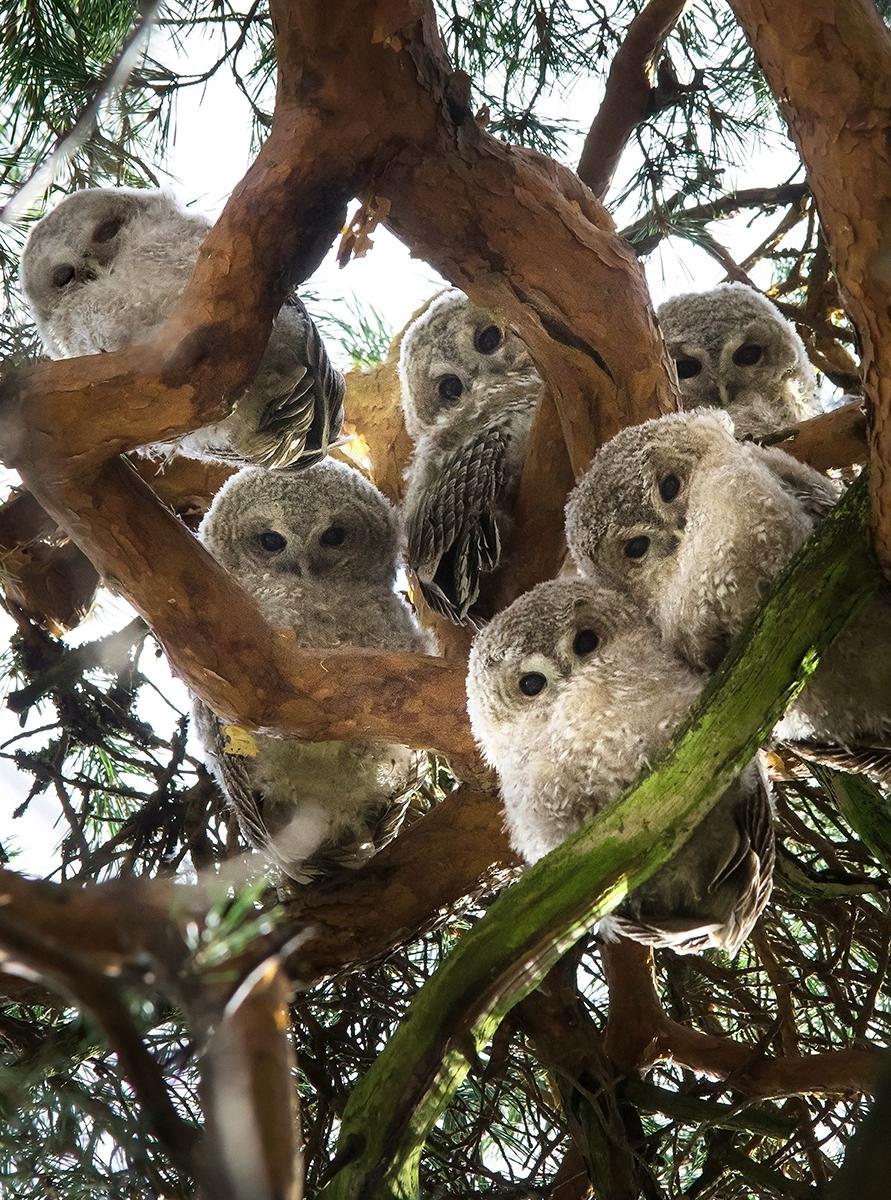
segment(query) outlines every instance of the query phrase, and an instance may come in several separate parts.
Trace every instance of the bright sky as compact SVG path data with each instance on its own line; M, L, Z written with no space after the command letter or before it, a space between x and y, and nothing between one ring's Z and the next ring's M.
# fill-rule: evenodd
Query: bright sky
M179 99L168 169L174 189L181 199L215 216L250 163L250 124L247 105L223 69L202 89L190 89ZM394 331L401 329L418 306L444 283L434 270L411 256L393 236L379 228L370 254L340 270L330 255L312 281L312 287L331 303L341 297L378 308ZM33 800L25 817L11 824L11 814L30 789L32 777L18 773L11 763L0 760L0 802L6 815L1 838L7 847L18 847L17 869L42 874L56 861L57 842L67 831L54 794ZM645 263L654 304L680 291L707 289L723 279L723 271L705 252L684 241L669 241ZM727 189L772 184L790 177L798 160L784 139L777 137L753 154L745 171L726 177ZM103 593L95 613L67 639L73 644L101 636L124 625L133 613L123 601ZM200 34L189 36L187 56L179 55L162 33L153 34L151 54L168 62L182 61L193 74L209 67L217 56L213 46ZM561 108L584 125L597 109L602 85L581 79L550 100L550 111ZM750 228L745 215L721 224L721 238L738 260L763 239L766 227L763 221ZM186 691L150 653L143 655L141 666L180 709L188 706ZM165 704L148 694L141 715L166 730L170 726L170 710ZM0 709L0 751L12 749L4 744L21 732L16 719L4 708ZM12 621L0 612L0 645L4 645L14 629ZM620 227L638 214L629 212L613 214ZM765 286L770 280L756 271L755 282Z

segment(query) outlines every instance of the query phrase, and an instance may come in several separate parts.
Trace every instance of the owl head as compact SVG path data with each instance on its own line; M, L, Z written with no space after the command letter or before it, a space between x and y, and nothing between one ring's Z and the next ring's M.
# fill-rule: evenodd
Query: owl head
M688 499L695 480L716 467L737 463L742 447L735 441L733 424L727 413L701 408L690 412L673 414L624 429L597 451L591 466L570 495L566 507L566 537L572 555L581 573L603 571L649 606L675 573L674 557L681 544L688 518Z
M248 467L231 477L216 495L198 534L213 556L250 590L273 583L312 582L338 585L352 580L372 584L393 582L397 568L399 537L395 511L385 497L357 471L331 458L298 472Z
M470 656L467 682L468 710L473 731L488 761L500 771L518 756L518 747L556 752L559 742L577 726L587 726L596 714L620 713L624 708L623 693L640 678L641 658L658 647L658 636L630 597L601 576L589 579L558 579L538 585L501 612L475 637Z
M181 253L182 224L207 229L210 223L205 217L181 209L172 196L159 190L120 188L97 188L77 191L65 198L33 227L25 247L21 265L21 284L45 341L52 342L46 332L60 311L87 303L91 291L116 271L124 246L132 253L135 245L140 249L143 271L150 271L153 259L166 259ZM136 279L127 282L138 288Z
M685 409L705 405L728 409L733 417L738 436L760 436L814 414L816 378L800 336L769 299L742 283L722 284L708 292L681 294L665 302L656 312L667 347L674 359Z
M524 345L516 335L489 314L473 305L461 291L449 290L435 299L406 332L402 341L399 367L404 415L409 432L416 440L422 433L473 415L490 386L502 382L507 375L526 373L534 377L532 361Z

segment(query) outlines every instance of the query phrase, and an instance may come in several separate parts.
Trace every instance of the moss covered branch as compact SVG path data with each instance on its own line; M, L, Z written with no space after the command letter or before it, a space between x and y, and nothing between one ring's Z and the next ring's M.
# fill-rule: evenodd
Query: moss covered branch
M490 1038L507 1011L534 988L564 952L674 854L754 753L850 614L878 586L879 574L869 548L866 523L865 479L855 485L782 576L774 592L703 695L663 761L615 805L530 869L516 886L500 897L416 998L405 1021L351 1097L343 1118L340 1149L342 1168L322 1193L329 1200L360 1196L383 1198L416 1196L418 1156L431 1127L468 1071L476 1049Z

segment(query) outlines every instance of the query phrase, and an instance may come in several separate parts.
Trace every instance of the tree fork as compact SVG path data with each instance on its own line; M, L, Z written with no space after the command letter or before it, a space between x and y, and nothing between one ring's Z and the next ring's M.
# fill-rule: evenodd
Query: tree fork
M391 201L390 225L419 253L481 302L504 314L524 337L553 392L574 467L582 470L599 443L623 426L675 407L665 354L652 317L642 269L599 203L572 172L535 153L503 144L476 126L442 52L430 3L409 5L393 0L339 5L273 3L279 67L275 117L269 137L205 241L185 293L153 341L114 353L38 364L7 378L0 415L0 447L42 506L147 619L185 682L223 718L258 728L313 738L363 737L435 746L465 770L477 761L465 718L460 668L419 658L300 651L269 630L256 607L113 457L154 441L170 439L222 416L255 371L286 288L313 270L340 224L346 197L365 187ZM351 72L339 70L348 47Z

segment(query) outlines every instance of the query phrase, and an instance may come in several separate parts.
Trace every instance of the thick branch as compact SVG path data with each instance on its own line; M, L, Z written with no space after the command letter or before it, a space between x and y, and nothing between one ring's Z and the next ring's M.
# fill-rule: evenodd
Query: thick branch
M603 197L608 189L622 152L633 131L651 113L654 102L653 72L655 61L664 43L682 14L687 0L651 0L644 9L633 19L613 60L608 76L604 98L587 135L577 170L579 176L597 196Z
M886 574L891 573L891 313L887 302L890 275L888 249L891 238L891 38L872 0L832 0L778 4L765 0L731 0L731 5L754 48L760 64L779 103L804 162L847 311L859 334L866 394L872 406L871 481L875 550Z
M821 471L864 463L868 455L867 418L861 401L854 400L832 411L791 427L763 440L764 444L776 446L797 459Z
M478 761L465 712L463 670L439 659L408 654L344 649L324 651L299 650L292 633L270 630L256 604L171 513L152 501L151 492L124 460L109 462L95 478L66 481L67 518L72 535L95 563L107 564L110 582L124 592L152 628L176 670L189 687L225 719L254 729L296 734L314 740L368 738L437 748L452 759L457 770L474 770ZM47 491L35 480L34 491L49 512L55 507L58 490ZM71 513L84 514L74 524ZM101 507L92 498L102 495Z
M405 6L399 3L288 4L281 0L272 7L279 41L279 93L271 136L206 240L185 294L152 342L110 354L38 364L7 380L0 417L0 447L42 506L145 617L188 686L227 720L311 738L363 737L435 746L463 765L476 761L463 710L461 670L428 661L341 652L323 656L297 651L261 623L258 612L112 456L144 444L171 438L222 416L257 366L275 312L289 284L310 273L342 221L343 199L370 182L392 202L390 223L425 257L477 299L514 322L552 386L574 467L585 466L599 443L624 425L674 407L674 397L640 266L602 209L573 173L542 157L499 142L474 125L457 81L445 64L430 5ZM350 45L350 72L342 72L343 45Z

